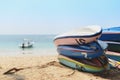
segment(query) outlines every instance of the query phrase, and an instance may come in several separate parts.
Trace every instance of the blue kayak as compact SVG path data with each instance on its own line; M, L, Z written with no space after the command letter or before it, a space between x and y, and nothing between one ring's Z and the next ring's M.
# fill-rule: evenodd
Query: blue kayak
M120 27L110 27L112 28L103 29L103 31L101 37L98 39L105 41L109 41L120 42Z
M79 45L62 45L57 47L57 50L60 55L62 55L73 58L84 59L89 59L96 58L104 54L104 51L98 43L98 42L95 41L87 44Z
M104 41L108 44L108 50L111 51L116 52L120 52L120 27L113 27L111 28L103 29L103 31L101 37L98 39Z

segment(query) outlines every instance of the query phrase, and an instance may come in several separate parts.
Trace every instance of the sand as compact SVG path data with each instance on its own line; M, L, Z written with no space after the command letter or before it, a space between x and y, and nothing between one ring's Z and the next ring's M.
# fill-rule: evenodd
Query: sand
M70 68L64 66L60 64L59 63L58 58L57 60L57 55L41 56L25 55L21 55L23 56L0 56L0 80L120 80L119 73L120 75L120 71L116 69L111 69L110 71L106 71L105 73L105 71L101 73L89 73L76 70L74 70ZM8 71L12 69L13 69L12 71Z

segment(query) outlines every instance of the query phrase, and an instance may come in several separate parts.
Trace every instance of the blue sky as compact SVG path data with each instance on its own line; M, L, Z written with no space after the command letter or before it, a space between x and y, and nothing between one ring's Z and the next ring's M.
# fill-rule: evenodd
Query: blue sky
M92 25L99 25L103 27L103 28L115 26L120 26L120 0L0 0L0 34L54 34L63 33L63 32L83 26Z

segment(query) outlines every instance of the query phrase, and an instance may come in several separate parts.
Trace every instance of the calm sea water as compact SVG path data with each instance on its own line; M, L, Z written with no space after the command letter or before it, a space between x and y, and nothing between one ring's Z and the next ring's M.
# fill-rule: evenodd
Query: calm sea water
M56 48L54 44L53 40L56 35L0 35L0 54L11 55L11 54L15 55L13 54L26 53L24 52L28 53L26 52L33 54L43 54L45 53L50 54L54 54L54 53L56 50ZM24 49L24 50L19 47L19 46L23 41L23 39L29 39L34 41L35 42L33 48L28 49Z

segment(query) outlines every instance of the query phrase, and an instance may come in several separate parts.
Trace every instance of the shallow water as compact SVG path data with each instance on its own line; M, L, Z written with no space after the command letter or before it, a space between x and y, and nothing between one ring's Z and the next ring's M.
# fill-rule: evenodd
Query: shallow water
M39 55L43 55L47 53L48 55L51 54L56 54L56 48L54 44L53 40L55 36L56 35L0 35L0 55L15 55L26 54ZM33 48L24 49L24 50L18 46L23 42L23 39L29 39L35 42Z

